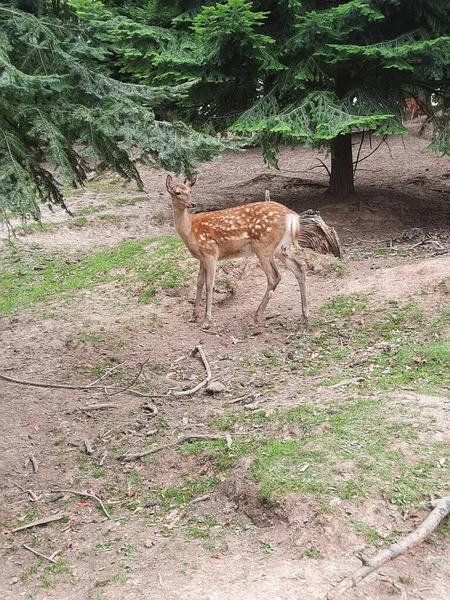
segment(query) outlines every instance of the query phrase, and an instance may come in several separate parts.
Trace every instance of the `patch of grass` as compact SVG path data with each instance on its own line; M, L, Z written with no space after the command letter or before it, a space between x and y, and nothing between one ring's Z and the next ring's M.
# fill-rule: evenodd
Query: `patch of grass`
M438 459L447 453L439 444L417 445L417 432L413 415L406 421L399 406L392 406L388 399L348 398L331 403L299 406L288 410L279 410L263 418L264 429L246 437L234 436L231 451L223 441L189 444L188 452L207 452L214 460L218 471L228 469L231 463L245 456L253 456L252 473L260 488L261 496L267 501L272 502L291 492L315 497L322 510L328 510L330 500L335 496L347 500L381 494L405 512L416 509L433 493L445 495L450 487L447 477L450 466L445 462L440 468ZM220 430L233 432L236 424L247 430L251 427L253 415L239 414L216 416L209 424ZM288 426L301 427L302 433L298 439L283 439L279 432Z
M343 263L340 261L335 261L330 264L330 268L335 272L336 277L341 278L344 276L345 272Z
M220 481L219 475L214 475L212 476L206 476L186 481L183 485L177 486L170 486L164 489L163 494L164 499L172 504L176 504L181 505L189 503L195 497L203 495L209 490L215 487Z
M407 386L413 384L420 389L432 391L444 385L450 385L450 372L448 367L450 363L450 339L441 339L429 342L417 342L413 341L399 346L387 353L379 355L373 362L373 368L372 377L377 379L378 386L382 389L389 389Z
M105 471L98 466L97 460L87 455L84 450L80 450L77 455L77 461L79 469L85 474L97 479L105 475Z
M181 240L169 237L136 242L123 242L117 246L98 251L82 256L43 253L37 250L18 251L11 245L0 252L0 288L3 292L0 299L0 315L16 314L24 307L34 306L38 303L47 303L54 299L71 298L76 291L92 288L113 281L121 281L130 295L138 296L140 302L148 302L154 297L159 289L166 287L176 287L186 284L195 269L194 262L189 259Z
M123 554L127 557L131 557L137 554L137 547L133 544L127 544L123 549Z
M100 212L101 212L107 209L107 205L101 204L99 205L82 207L82 208L77 209L76 213L75 213L77 217L82 216L93 214Z
M114 199L114 204L119 207L121 206L130 205L134 205L138 203L148 201L148 197L146 196L134 196L132 197L126 197L118 198Z
M70 228L78 228L85 227L88 223L88 219L84 216L79 216L73 218L67 222L67 226Z
M262 550L266 553L272 553L277 551L277 548L271 543L264 540L260 540L260 545Z
M187 526L186 535L188 539L210 539L213 533L213 529L217 526L217 522L215 518L207 516L209 517L191 517L188 519Z
M365 536L370 544L378 548L384 545L393 543L396 539L396 532L391 532L389 536L385 537L378 533L376 529L357 519L350 518L349 521L353 526L357 532Z
M302 556L314 559L324 559L325 557L320 551L313 546L309 546L304 552Z
M368 294L355 294L353 295L340 295L336 296L322 307L320 311L322 313L330 312L336 316L348 316L361 311L365 310L368 300Z

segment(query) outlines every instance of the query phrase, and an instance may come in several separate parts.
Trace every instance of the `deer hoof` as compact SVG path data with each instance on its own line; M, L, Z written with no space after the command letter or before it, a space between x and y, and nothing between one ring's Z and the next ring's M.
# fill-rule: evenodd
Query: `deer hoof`
M188 319L188 322L196 322L198 319L198 315L194 314Z
M203 323L201 327L201 329L209 329L210 327L210 320L208 319L206 319Z

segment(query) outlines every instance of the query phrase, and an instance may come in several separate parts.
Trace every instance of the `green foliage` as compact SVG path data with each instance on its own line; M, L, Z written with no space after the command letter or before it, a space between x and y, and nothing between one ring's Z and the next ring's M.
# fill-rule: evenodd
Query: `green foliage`
M38 18L34 15L1 6L0 11L0 120L2 134L0 140L0 218L6 219L9 214L39 218L39 202L66 207L60 187L62 183L80 187L86 179L88 169L87 158L92 157L100 160L99 169L113 169L125 179L133 179L143 188L136 165L136 156L143 162L177 172L193 172L192 159L208 160L218 152L221 146L217 140L195 132L183 123L156 118L156 111L161 114L163 105L182 100L189 89L185 86L172 87L136 85L112 78L108 54L110 49L95 35L96 29L77 19L63 22L52 16ZM84 2L86 10L92 11L92 18L105 15L102 3Z

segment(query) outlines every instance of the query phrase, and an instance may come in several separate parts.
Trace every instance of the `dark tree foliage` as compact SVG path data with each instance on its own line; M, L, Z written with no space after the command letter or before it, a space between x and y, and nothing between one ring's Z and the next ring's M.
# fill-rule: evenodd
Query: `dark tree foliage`
M82 185L87 175L87 157L100 159L100 168L112 169L127 179L133 179L142 187L136 164L136 159L177 172L193 172L192 159L209 160L221 149L217 140L196 132L180 121L168 122L159 117L166 111L164 107L180 101L186 96L189 85L165 86L151 86L120 81L109 76L110 50L95 34L94 30L73 19L62 20L50 14L40 17L38 4L28 0L27 12L12 6L0 4L0 217L5 220L14 214L39 218L39 202L65 206L60 184Z
M115 58L124 76L150 84L193 83L188 96L178 107L184 120L208 130L223 130L230 127L243 135L253 134L255 142L261 146L268 161L275 165L280 144L326 145L331 149L331 170L330 191L339 197L353 191L352 131L370 129L377 135L406 133L402 120L405 98L413 97L424 103L435 132L431 147L434 152L448 152L450 148L449 120L450 76L450 2L446 0L315 0L224 0L220 2L199 2L195 0L155 0L146 6L123 5L121 11L100 16L97 25L115 48ZM91 0L72 0L81 6Z

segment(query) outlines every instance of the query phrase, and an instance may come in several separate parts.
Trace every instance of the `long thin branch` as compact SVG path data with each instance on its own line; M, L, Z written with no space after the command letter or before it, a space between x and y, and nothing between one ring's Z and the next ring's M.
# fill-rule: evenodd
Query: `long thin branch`
M212 374L211 369L201 345L195 346L195 350L199 353L206 370L207 374L207 378L198 384L198 385L191 389L182 391L177 391L173 392L172 396L184 396L193 394L203 387L207 385L212 378Z
M57 490L52 490L51 494L52 493L62 493L75 495L95 499L100 505L103 511L107 518L111 520L113 518L107 510L102 501L99 497L93 494L88 493L70 489L59 489Z
M101 376L96 380L89 384L89 387L91 387L97 383L105 378L112 373L112 372L125 364L125 362L118 364L109 369Z
M144 367L146 364L150 359L150 357L148 357L140 366L139 372L138 373L135 377L132 382L123 389L119 391L116 391L107 395L110 397L120 393L122 393L126 391L134 385L139 378L142 372Z
M51 557L45 555L41 553L36 550L25 544L23 544L23 547L37 556L41 557L52 563L56 564L58 562Z
M66 515L62 513L59 513L59 514L48 517L34 521L23 526L11 530L12 532L13 533L26 529L37 526L60 520L66 517Z
M220 435L196 434L189 434L182 437L178 440L169 444L157 446L144 451L140 453L130 454L126 453L118 458L124 462L128 462L139 459L146 456L159 452L163 450L168 449L175 447L184 443L202 440L225 440L226 438Z
M354 163L354 168L353 172L355 175L359 161L359 159L362 148L364 142L365 134L365 130L363 130L361 138L356 159Z
M364 564L350 576L341 581L336 588L327 594L326 600L334 600L341 597L350 589L355 586L367 576L382 566L419 545L434 531L439 524L450 512L450 496L431 502L434 508L428 516L419 527L410 534L368 559L362 558Z
M368 158L377 151L381 144L385 143L388 137L387 135L383 135L383 137L379 144L378 144L374 150L367 155L363 157L358 161L359 163ZM389 149L389 146L388 147Z
M37 387L63 389L81 390L84 389L104 389L105 386L95 386L91 384L82 386L77 386L62 384L55 384L35 382L31 381L14 378L7 376L0 372L0 378L13 383L35 387Z

